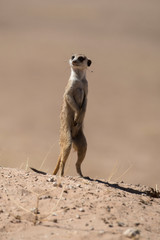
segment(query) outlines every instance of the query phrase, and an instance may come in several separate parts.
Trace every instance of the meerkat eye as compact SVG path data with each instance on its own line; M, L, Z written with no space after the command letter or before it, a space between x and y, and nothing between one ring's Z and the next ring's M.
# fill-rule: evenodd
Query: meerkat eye
M74 56L72 56L71 59L72 60L76 57Z
M78 56L78 60L81 62L82 62L86 59L85 58L80 56L79 58Z

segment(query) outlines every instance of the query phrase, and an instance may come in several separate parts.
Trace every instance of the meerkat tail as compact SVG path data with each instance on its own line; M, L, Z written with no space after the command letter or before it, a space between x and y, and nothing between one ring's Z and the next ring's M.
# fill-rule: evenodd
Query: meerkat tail
M57 164L53 172L53 175L56 175L59 170L60 166L61 157L61 153L60 156L59 156Z
M37 173L45 175L47 175L47 173L36 169L31 167L30 168L30 169Z

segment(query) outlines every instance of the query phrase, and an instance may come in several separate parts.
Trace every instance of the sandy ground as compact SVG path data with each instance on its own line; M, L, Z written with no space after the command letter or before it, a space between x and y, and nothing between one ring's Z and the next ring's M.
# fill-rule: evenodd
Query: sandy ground
M68 60L73 53L84 53L94 62L87 73L89 84L88 106L85 121L85 132L88 143L88 149L86 158L83 164L83 172L91 177L104 178L108 179L115 168L113 180L124 180L130 183L152 185L160 184L160 169L159 165L160 153L160 54L160 2L156 0L128 1L129 0L99 1L84 1L62 0L58 1L40 0L27 1L23 0L6 1L0 0L0 162L1 166L23 168L29 161L29 165L51 173L55 166L59 152L59 117L62 101L62 96L70 74ZM70 165L67 175L76 175L75 166L76 155L72 154L70 158ZM122 175L128 169L127 174Z
M119 240L125 239L158 240L160 235L160 203L159 198L154 198L147 195L148 187L140 185L125 184L124 182L114 183L116 182L108 182L103 179L91 179L89 180L76 177L67 176L62 178L50 175L40 175L35 173L17 169L1 168L0 173L0 240L7 240L62 239L72 239L76 240L85 239L99 239L110 240L114 239ZM131 235L125 235L125 232L130 230ZM135 230L132 238L131 230Z

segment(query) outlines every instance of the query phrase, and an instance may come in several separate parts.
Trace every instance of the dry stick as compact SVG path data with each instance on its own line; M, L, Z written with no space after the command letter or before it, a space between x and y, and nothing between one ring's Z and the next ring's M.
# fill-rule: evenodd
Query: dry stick
M31 213L35 216L34 223L34 225L36 225L38 221L43 221L47 220L46 218L50 216L53 212L54 210L55 212L57 208L59 203L61 200L64 192L65 184L64 184L61 192L60 197L57 202L56 206L53 208L52 209L50 213L44 217L42 218L38 218L39 202L39 198L44 195L46 195L46 194L51 192L55 190L46 191L40 194L37 193L30 190L30 192L36 195L37 195L37 199L36 204L35 213ZM57 185L58 187L58 184Z
M43 218L38 218L39 203L39 199L41 195L42 196L48 193L53 191L53 190L42 192L44 193L39 194L35 192L31 191L33 190L27 190L30 192L34 194L35 195L37 195L36 203L35 212L31 212L33 211L26 209L28 208L25 208L19 204L14 200L11 197L10 200L20 208L26 212L30 213L34 216L34 220L33 222L35 226L39 220L41 221L45 220L45 218L49 217L53 212L54 211L57 209L59 203L62 198L63 193L64 191L65 185L64 185L60 195L60 198L58 200L56 205L51 211L48 215ZM7 190L4 184L4 188L7 194Z
M118 159L115 163L110 175L109 174L108 181L111 181L112 177L115 175L118 170L119 166L118 168L118 161L119 163Z
M22 162L19 167L20 171L22 168L23 170L24 162Z
M116 181L122 177L132 168L133 164L131 164L123 174L118 177L115 181Z
M57 211L56 210L58 206L60 201L61 201L64 191L65 185L64 183L60 196L60 198L59 198L55 207L51 209L51 212L46 216L42 218L40 218L40 220L45 221L46 219L47 218L52 215L53 211Z
M30 213L34 216L35 216L35 212L34 214L31 210L29 210L26 208L25 208L16 202L15 200L11 199L17 206L18 207L25 211L26 212Z
M26 172L28 170L29 166L29 158L27 157L26 165L25 170Z
M38 216L39 202L39 196L37 196L36 206L35 211L35 215L34 224L35 226L38 220Z
M38 217L39 211L39 202L40 198L39 200L40 196L41 196L46 194L50 192L51 191L46 191L40 194L37 193L30 190L30 192L36 195L37 197L35 210L33 214L34 214L34 223L33 221L34 225L36 225L39 219Z
M55 145L57 141L55 141L51 146L49 149L42 162L39 169L43 169L42 168L45 162L48 157L48 156Z
M27 171L28 169L29 161L29 157L27 157L26 164L24 169ZM23 169L23 167L25 163L23 162L22 162L19 167L18 169L21 169L19 170Z

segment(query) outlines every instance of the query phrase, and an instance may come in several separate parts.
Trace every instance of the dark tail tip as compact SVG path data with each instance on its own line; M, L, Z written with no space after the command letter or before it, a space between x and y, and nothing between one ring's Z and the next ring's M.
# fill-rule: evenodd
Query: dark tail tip
M30 168L30 169L37 173L45 175L47 175L47 173L36 169L31 167Z

